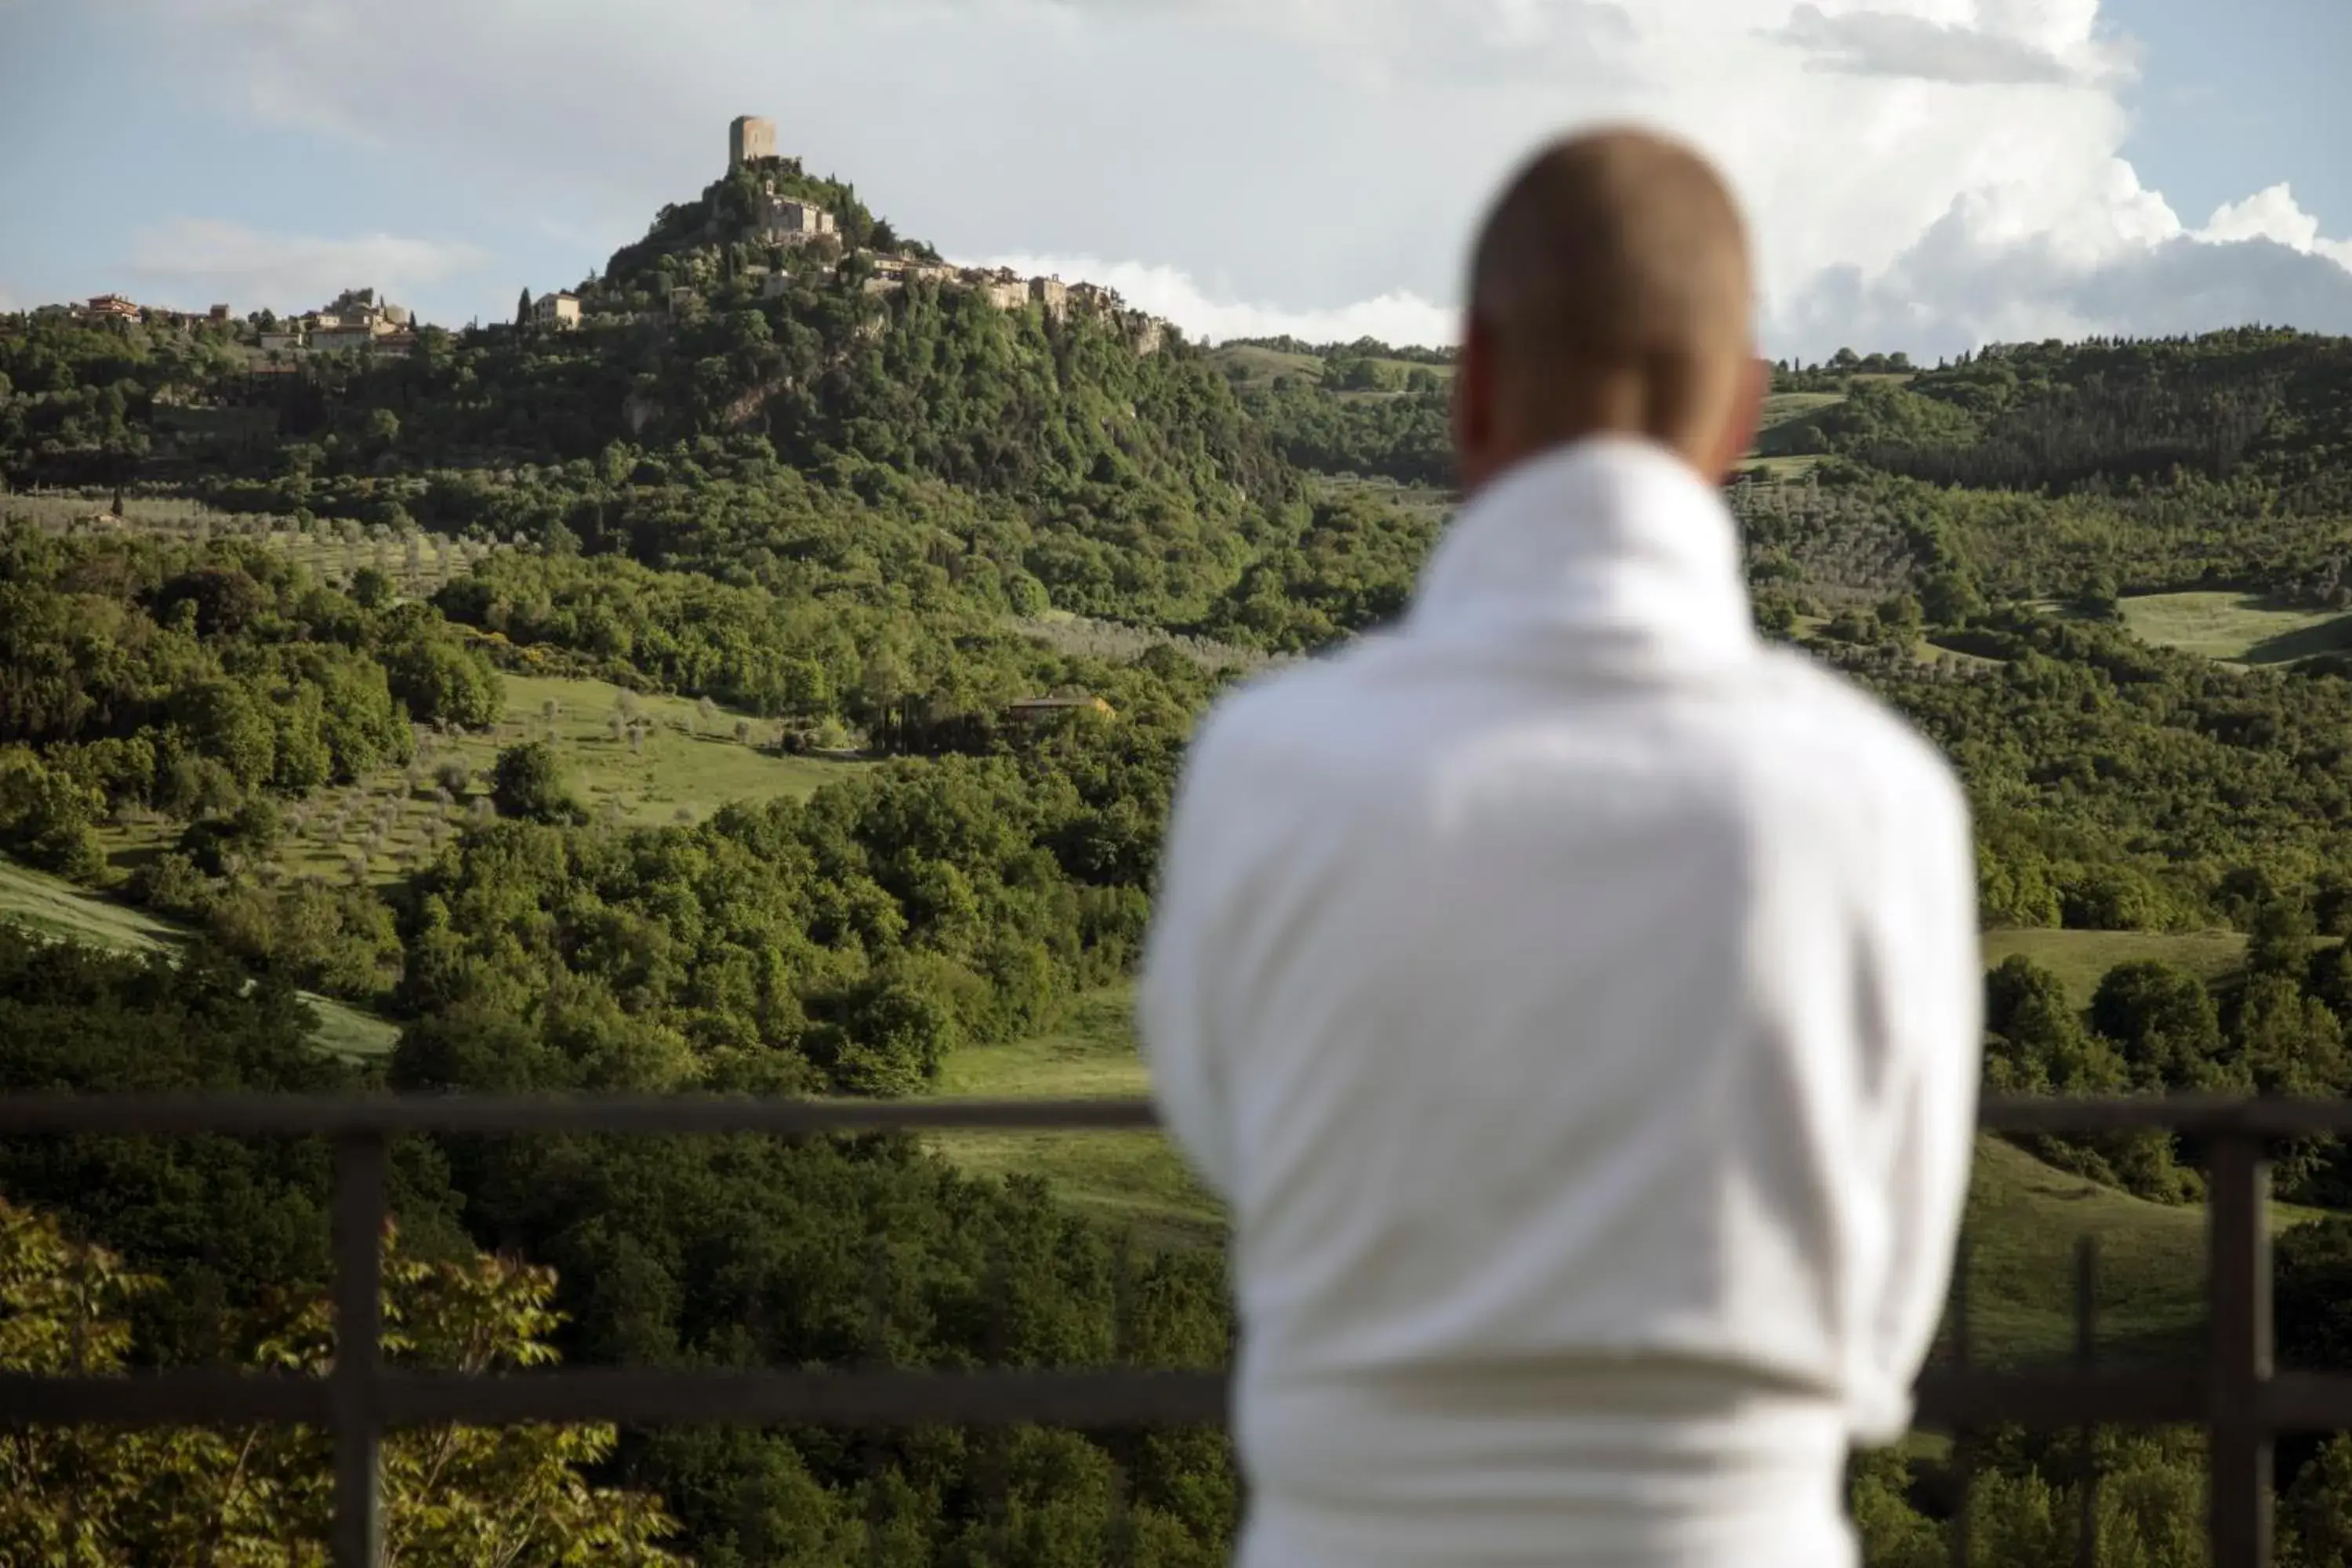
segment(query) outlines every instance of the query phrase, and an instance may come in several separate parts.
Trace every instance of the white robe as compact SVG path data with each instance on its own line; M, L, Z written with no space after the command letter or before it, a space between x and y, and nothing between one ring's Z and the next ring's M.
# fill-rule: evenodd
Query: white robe
M1801 656L1768 647L1753 632L1734 523L1717 491L1661 447L1598 438L1537 458L1490 486L1450 528L1398 630L1259 682L1218 707L1193 742L1168 837L1139 1009L1156 1094L1174 1139L1228 1207L1243 1351L1235 1379L1236 1436L1252 1493L1241 1561L1250 1568L1444 1568L1546 1564L1621 1568L1836 1568L1854 1558L1840 1487L1848 1446L1896 1439L1943 1300L1969 1167L1980 1048L1981 985L1967 805L1947 763L1884 707Z

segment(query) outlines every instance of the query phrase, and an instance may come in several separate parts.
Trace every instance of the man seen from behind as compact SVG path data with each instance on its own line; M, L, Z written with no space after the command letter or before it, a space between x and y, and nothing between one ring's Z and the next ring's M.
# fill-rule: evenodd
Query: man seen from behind
M1168 837L1139 1009L1156 1091L1171 1132L1230 1210L1242 1342L1235 1432L1251 1490L1244 1568L1839 1568L1855 1561L1840 1489L1849 1446L1895 1440L1944 1297L1971 1149L1981 1009L1971 841L1964 800L1947 764L1899 720L1823 668L1758 638L1721 483L1751 438L1767 380L1751 347L1749 255L1736 203L1710 166L1675 141L1624 129L1560 142L1530 162L1499 199L1476 246L1455 394L1463 506L1394 630L1255 685L1216 709L1194 742Z

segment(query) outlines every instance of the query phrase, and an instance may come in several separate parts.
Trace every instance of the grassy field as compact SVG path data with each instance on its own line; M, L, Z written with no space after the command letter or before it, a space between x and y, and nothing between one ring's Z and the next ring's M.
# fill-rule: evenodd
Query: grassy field
M2257 595L2231 591L2206 591L2132 596L2120 601L2123 616L2128 628L2143 640L2228 662L2259 665L2285 663L2352 645L2352 614L2279 605Z
M703 818L722 803L804 796L863 764L781 754L774 750L775 724L714 708L707 715L688 699L629 694L602 680L506 675L506 717L491 731L446 736L420 729L416 760L407 769L388 767L353 784L316 792L288 813L289 833L278 858L285 875L349 879L357 864L372 880L389 881L424 863L471 813L486 809L489 777L499 749L530 739L552 739L582 799L600 819L646 826ZM170 846L178 829L161 819L112 824L100 832L112 862L125 872ZM444 800L436 774L447 763L467 770L466 788ZM627 712L650 727L635 746L614 730L625 704ZM738 738L737 724L748 725L749 743Z
M1345 475L1315 475L1311 480L1312 487L1337 499L1360 497L1443 521L1458 506L1458 497L1450 489L1417 484L1406 484L1383 477L1366 477Z
M2055 1169L2008 1142L1979 1138L1963 1243L1968 1250L1970 1342L1978 1358L1997 1363L2061 1358L2072 1353L2075 1333L2074 1294L2076 1248L2082 1237L2095 1238L2097 1351L2104 1361L2179 1361L2195 1354L2205 1320L2201 1281L2206 1244L2203 1208L2154 1204ZM2273 1226L2281 1230L2318 1216L2315 1211L2274 1204Z
M186 939L184 929L6 860L0 860L0 921L17 925L53 938L70 940L121 952L171 952ZM399 1036L397 1025L336 1001L305 993L305 998L319 1014L318 1044L334 1054L354 1058L376 1057L389 1050Z
M1786 483L1801 479L1822 460L1818 455L1799 455L1757 456L1752 454L1742 458L1738 466L1739 472L1762 482Z
M2087 1005L2101 979L2113 967L2129 962L2156 961L2183 965L2210 981L2231 974L2242 964L2246 942L2242 934L2228 931L2175 933L2101 931L2033 929L1989 931L1983 936L1984 955L1989 967L2018 952L2055 973L2080 1005Z
M2200 1274L2204 1245L2202 1210L2153 1204L2064 1173L2003 1141L1979 1139L1969 1222L1971 1346L1980 1359L2014 1362L2070 1353L2074 1342L2074 1251L2080 1237L2095 1237L2099 1256L2097 1306L2103 1355L2160 1356L2186 1348L2202 1322ZM1221 1211L1160 1135L1141 1132L954 1133L934 1134L934 1145L976 1174L1037 1174L1065 1201L1097 1217L1130 1226L1149 1245L1211 1245L1222 1235ZM1008 1046L965 1051L950 1059L938 1091L951 1098L1075 1099L1137 1096L1148 1092L1148 1078L1135 1049L1129 989L1118 986L1083 998L1055 1031ZM2154 952L2211 968L2235 961L2234 949L2200 937L2135 938L2126 955ZM2079 965L2109 933L2032 932L1997 935L2094 939L2038 944L2045 951L2069 948ZM2279 1206L2273 1215L2282 1226L2310 1218L2309 1212Z
M1759 426L1759 432L1771 429L1811 413L1844 402L1844 394L1833 392L1811 392L1807 393L1779 393L1768 395L1763 403Z
M1030 1173L1045 1178L1061 1199L1090 1215L1132 1227L1139 1239L1150 1245L1212 1245L1222 1233L1221 1207L1202 1187L1161 1134L1141 1131L1011 1133L958 1131L933 1135L934 1145L967 1169L985 1174ZM1131 1020L1132 993L1120 985L1081 998L1055 1032L1002 1046L968 1049L949 1058L938 1090L950 1098L1072 1099L1138 1097L1148 1092L1148 1076L1137 1052Z
M2104 1353L2123 1357L2161 1355L2187 1345L2202 1322L2199 1279L2204 1244L2201 1210L2154 1205L2056 1170L2011 1144L1980 1139L1969 1220L1971 1346L1979 1358L2014 1362L2068 1353L2074 1342L2074 1258L2078 1237L2095 1237L2100 1258L2097 1304ZM975 1173L1043 1176L1063 1200L1093 1215L1131 1226L1147 1245L1209 1245L1221 1236L1221 1211L1160 1135L1145 1133L960 1133L936 1134L935 1146ZM1115 987L1081 1001L1060 1030L1004 1047L969 1051L950 1059L939 1092L955 1098L1083 1099L1141 1095L1149 1082L1135 1052L1127 989ZM2275 1216L2284 1226L2309 1216L2283 1207Z
M1314 355L1280 351L1255 345L1232 344L1210 350L1210 359L1238 384L1246 385L1269 382L1281 375L1302 376L1311 380L1319 380L1322 362Z
M804 796L865 764L783 755L772 749L776 727L678 698L638 696L597 680L508 675L506 717L491 732L447 735L419 729L417 760L407 768L386 768L352 784L322 790L290 807L274 875L391 881L421 865L472 814L488 808L488 779L499 748L528 739L552 739L583 802L603 820L646 826L701 819L723 803ZM5 862L0 862L0 919L120 951L152 951L178 945L186 932L147 913ZM320 1043L341 1055L368 1056L387 1050L398 1035L397 1026L335 1002L311 997L321 1016ZM100 834L116 870L126 873L171 847L180 829L159 816L110 823ZM437 771L452 762L467 770L465 789L444 799ZM646 727L635 745L615 733L611 721L625 710ZM738 723L755 725L746 741L738 738Z
M1318 356L1247 344L1228 344L1209 351L1212 361L1239 385L1263 384L1285 374L1319 382L1325 363ZM1403 359L1375 357L1370 363L1378 368L1391 392L1404 388L1412 371L1427 369L1443 380L1452 377L1454 367L1449 363L1424 364ZM1379 395L1375 394L1344 394L1340 395Z

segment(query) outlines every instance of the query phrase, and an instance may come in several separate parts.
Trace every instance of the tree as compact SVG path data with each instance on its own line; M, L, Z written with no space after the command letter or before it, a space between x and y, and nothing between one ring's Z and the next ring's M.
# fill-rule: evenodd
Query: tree
M529 289L527 286L520 292L515 324L518 330L527 329L531 325L533 317L531 297Z
M2147 1089L2219 1089L2229 1086L2230 1076L2221 1060L2222 1044L2220 1021L2210 992L2199 974L2179 966L2158 962L2137 962L2116 966L2104 976L2092 1001L2092 1026L2119 1047L2137 1088Z
M2300 978L2308 969L2317 931L2312 910L2299 899L2275 898L2258 909L2251 923L2247 957L2249 972Z
M425 722L447 721L466 728L480 728L495 721L503 707L504 682L496 669L480 655L454 644L447 637L419 626L384 650L382 658L392 693L406 704L413 717Z
M324 1562L332 1467L329 1436L313 1429L31 1429L0 1443L0 1562L68 1562L100 1568L166 1562L315 1564ZM676 1529L655 1498L592 1485L582 1471L608 1458L617 1439L610 1426L417 1429L393 1432L383 1445L383 1521L386 1568L550 1568L587 1561L656 1568L677 1561L658 1544ZM0 1200L0 1370L17 1373L121 1372L137 1352L130 1319L162 1281L127 1269L106 1250L68 1240L55 1221ZM408 1257L393 1233L385 1240L384 1351L390 1361L479 1375L551 1363L553 1273L491 1257L430 1264ZM335 1343L330 1308L323 1296L299 1292L231 1322L227 1333L247 1365L315 1376L327 1371Z
M508 747L499 753L494 771L491 797L499 815L508 818L554 824L571 824L586 820L552 746L541 740Z
M1875 613L1878 620L1890 635L1906 643L1916 640L1922 627L1923 611L1919 600L1907 593L1894 595L1878 605Z
M98 792L62 773L45 766L28 748L0 748L0 846L37 866L84 881L103 874L107 862L92 824L102 803Z
M371 610L379 609L391 603L394 596L394 584L388 574L372 565L360 567L352 576L350 596L363 608Z
M246 803L230 816L205 818L191 825L182 835L177 848L207 876L226 875L232 856L250 864L266 860L282 839L285 826L283 814L269 799L257 797Z
M2280 1560L2299 1568L2352 1568L2352 1439L2339 1434L2327 1439L2313 1460L2302 1468L2281 1500Z

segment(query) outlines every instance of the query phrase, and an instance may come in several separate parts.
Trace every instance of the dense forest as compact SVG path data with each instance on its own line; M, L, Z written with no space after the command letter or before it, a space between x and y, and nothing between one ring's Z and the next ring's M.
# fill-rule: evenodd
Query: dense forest
M950 281L875 288L877 255L932 258L840 184L785 160L730 172L582 282L580 327L421 328L409 353L272 359L240 324L98 321L51 310L0 321L0 871L58 878L179 934L168 950L110 952L0 911L0 1088L927 1093L968 1056L1038 1037L1131 972L1186 734L1224 684L1393 619L1446 512L1448 353L1273 339L1206 348L1117 314L1003 307ZM1947 749L1972 794L1986 925L2114 955L2083 984L2021 951L1988 974L1989 1087L2023 1092L2352 1090L2352 342L2252 329L2186 341L1991 346L1932 369L1878 353L1777 366L1766 432L1729 489L1762 626L1862 680ZM1232 1330L1215 1250L1139 1237L1066 1202L1042 1174L976 1171L910 1139L402 1142L392 1303L427 1364L1222 1364ZM414 1563L1216 1563L1240 1503L1218 1435L688 1430L421 1436L395 1456L391 1529ZM0 1143L0 1367L52 1368L68 1342L107 1365L319 1363L327 1166L318 1147L220 1140ZM0 1558L236 1562L323 1528L319 1454L307 1436L67 1434L0 1445ZM1856 1510L1873 1565L1940 1563L1963 1520L1980 1563L2074 1563L2075 1439L1989 1434L1967 1500L1929 1451L1873 1457L1858 1469ZM2103 1437L2102 1562L2188 1563L2201 1483L2192 1439ZM2280 1237L2282 1354L2343 1367L2352 1222L2321 1217ZM2200 1195L2199 1152L2146 1137L2034 1142L2033 1158L2159 1211ZM2285 1453L2282 1521L2294 1563L2346 1562L2352 1450L2340 1439ZM2317 1209L2352 1208L2352 1152L2319 1141L2280 1152L2283 1193ZM760 242L751 216L765 184L835 213L839 237L792 250ZM324 1005L389 1021L390 1050L359 1060L325 1049ZM2224 649L2173 629L2192 611L2246 631ZM2231 957L2200 968L2179 943L2211 937Z

